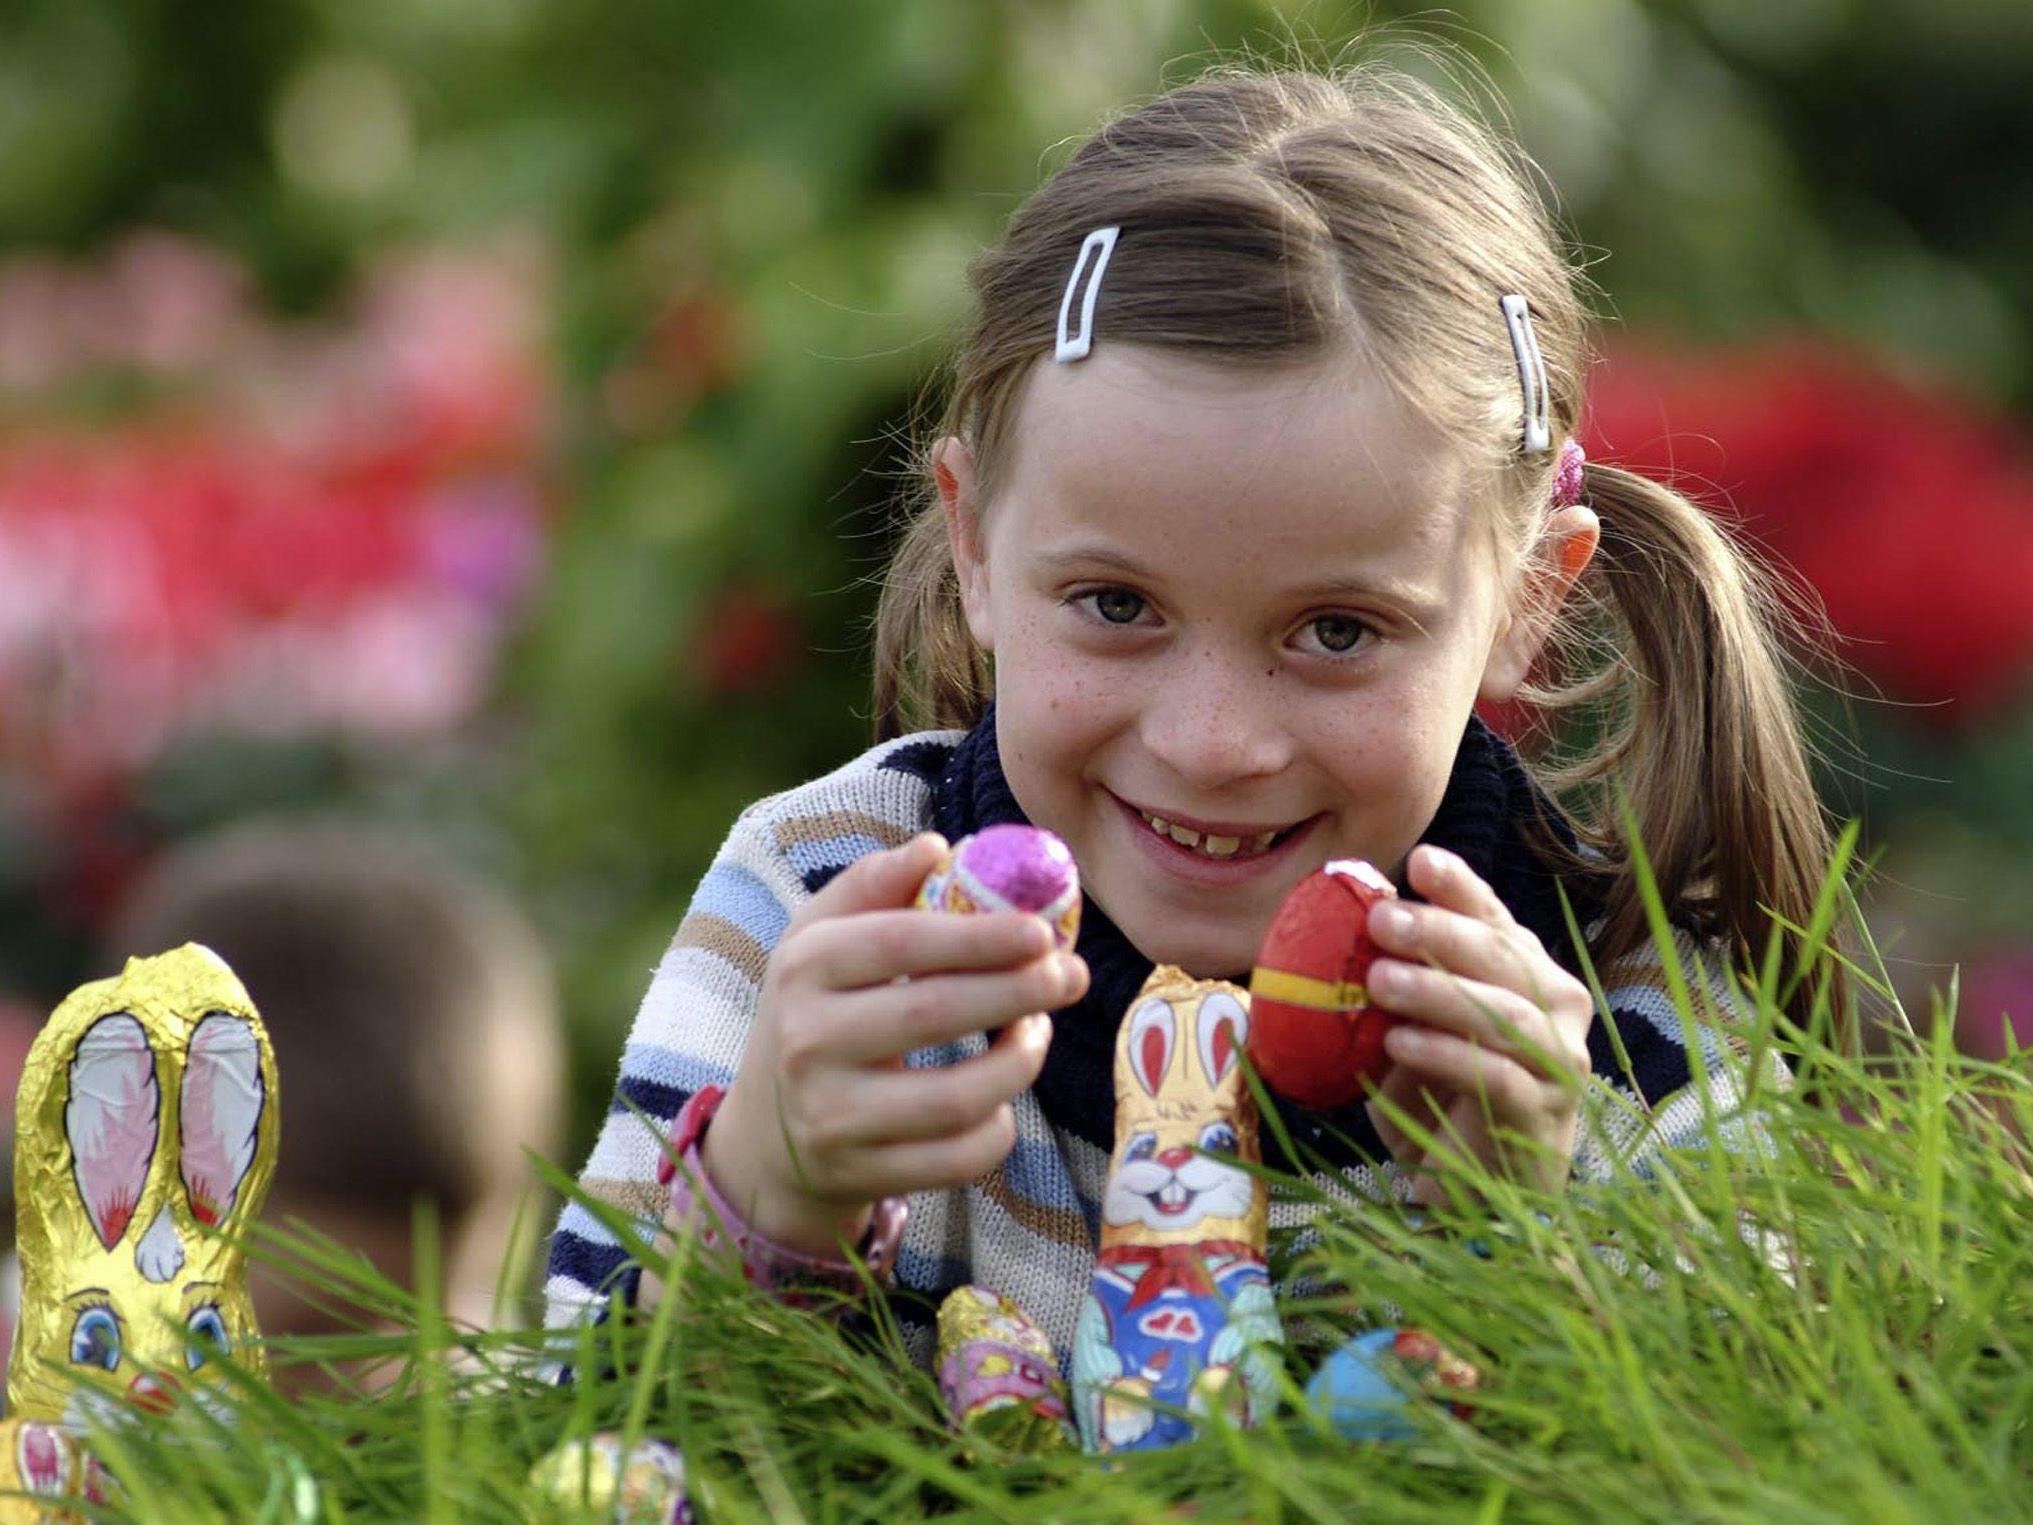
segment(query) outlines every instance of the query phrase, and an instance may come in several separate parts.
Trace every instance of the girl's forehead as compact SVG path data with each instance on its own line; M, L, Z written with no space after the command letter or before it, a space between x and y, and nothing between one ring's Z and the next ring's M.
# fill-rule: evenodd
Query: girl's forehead
M1244 524L1252 538L1309 545L1329 541L1452 554L1467 526L1466 464L1431 425L1407 409L1375 371L1339 351L1312 361L1273 366L1210 361L1134 346L1114 345L1074 364L1041 363L1030 378L1017 417L1001 493L1027 514L1132 532L1154 518L1199 533Z

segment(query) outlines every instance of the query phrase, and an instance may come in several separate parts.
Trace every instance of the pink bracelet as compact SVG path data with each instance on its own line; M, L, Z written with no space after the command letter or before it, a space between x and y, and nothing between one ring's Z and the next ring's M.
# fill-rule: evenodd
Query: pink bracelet
M720 1192L703 1166L700 1145L706 1129L725 1096L724 1087L708 1085L693 1094L671 1122L668 1147L656 1168L659 1184L668 1185L674 1223L695 1222L701 1245L711 1250L730 1240L740 1255L744 1274L749 1283L765 1289L816 1288L857 1294L864 1290L863 1270L852 1260L810 1255L779 1244L754 1230ZM869 1277L881 1281L892 1273L908 1210L904 1197L888 1196L877 1202L870 1222L854 1252ZM706 1212L701 1215L694 1182L701 1191Z

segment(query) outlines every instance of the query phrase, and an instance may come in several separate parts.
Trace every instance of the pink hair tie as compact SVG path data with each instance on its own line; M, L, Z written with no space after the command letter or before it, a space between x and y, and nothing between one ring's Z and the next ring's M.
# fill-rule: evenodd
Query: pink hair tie
M1556 507L1573 506L1581 502L1583 494L1583 470L1586 460L1585 451L1578 441L1569 438L1562 448L1551 500Z

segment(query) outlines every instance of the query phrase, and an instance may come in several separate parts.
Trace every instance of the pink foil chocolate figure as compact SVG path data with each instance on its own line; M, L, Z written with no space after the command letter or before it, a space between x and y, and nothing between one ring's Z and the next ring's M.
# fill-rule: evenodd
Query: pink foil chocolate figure
M1060 949L1071 950L1077 938L1081 906L1079 875L1069 848L1051 832L1025 825L997 825L966 837L952 847L945 861L928 875L917 899L922 908L963 914L1010 910L1040 916L1054 929Z
M944 1300L939 1311L939 1388L951 1421L959 1432L986 1436L1011 1449L1034 1453L1068 1445L1071 1435L1067 1393L1049 1338L1010 1299L981 1286L960 1286Z

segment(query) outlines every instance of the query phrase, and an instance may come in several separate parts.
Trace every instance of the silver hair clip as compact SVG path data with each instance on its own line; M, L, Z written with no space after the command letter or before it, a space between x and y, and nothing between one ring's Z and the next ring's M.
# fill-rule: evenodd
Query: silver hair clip
M1091 349L1094 319L1102 278L1121 228L1112 225L1094 229L1084 240L1069 278L1059 313L1054 359L1060 363L1086 358ZM1095 252L1081 304L1079 333L1069 334L1069 316L1091 251Z
M1550 389L1546 367L1531 324L1528 302L1521 294L1503 295L1500 300L1516 361L1523 397L1523 453L1534 454L1550 449Z

